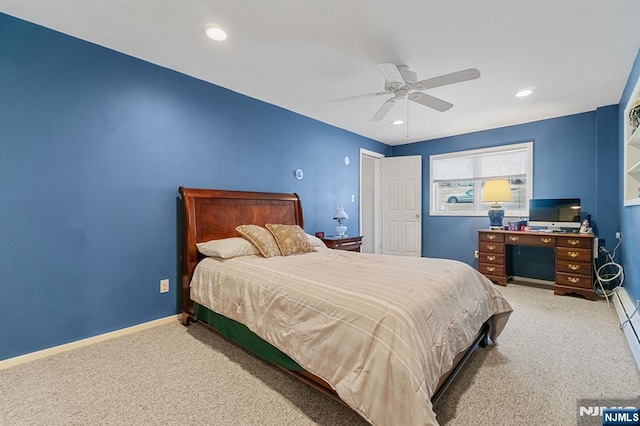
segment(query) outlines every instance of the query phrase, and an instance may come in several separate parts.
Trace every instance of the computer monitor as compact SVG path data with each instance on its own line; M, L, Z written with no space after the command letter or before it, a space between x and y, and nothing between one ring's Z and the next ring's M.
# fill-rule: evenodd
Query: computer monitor
M538 227L545 228L549 231L578 230L581 224L580 218L581 210L580 199L572 198L568 199L531 199L529 203L529 220L528 225L532 227Z

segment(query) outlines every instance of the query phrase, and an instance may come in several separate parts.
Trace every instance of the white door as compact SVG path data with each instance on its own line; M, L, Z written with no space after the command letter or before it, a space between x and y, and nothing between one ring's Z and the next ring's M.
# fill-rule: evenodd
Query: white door
M422 205L421 200L422 167L422 156L406 156L404 157L391 157L382 159L382 253L396 255L421 257L421 241L422 237L421 224Z

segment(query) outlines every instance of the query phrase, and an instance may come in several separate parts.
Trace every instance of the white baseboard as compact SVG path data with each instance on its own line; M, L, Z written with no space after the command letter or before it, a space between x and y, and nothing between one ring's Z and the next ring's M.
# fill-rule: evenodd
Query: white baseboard
M38 351L0 361L0 370L2 370L25 363L44 358L53 355L93 344L126 335L172 322L181 320L181 314L178 314L133 326L99 335L69 343Z
M616 311L617 312L620 324L624 324L622 328L638 367L640 370L640 312L637 312L629 321L629 316L632 315L636 308L636 304L632 302L631 298L624 287L620 287L612 297Z

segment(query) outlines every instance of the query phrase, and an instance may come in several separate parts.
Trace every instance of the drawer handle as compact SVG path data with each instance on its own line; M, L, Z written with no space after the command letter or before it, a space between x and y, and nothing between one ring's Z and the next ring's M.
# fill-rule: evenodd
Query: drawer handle
M518 240L520 238L517 236L510 236L510 238L509 236L510 240L514 242Z
M491 251L495 250L496 246L492 245L488 245L487 248L487 249Z
M568 264L568 266L571 270L575 271L580 269L580 265L576 264Z
M488 254L487 258L489 261L493 261L497 258L495 256L489 255Z
M578 240L568 240L568 243L573 246L579 245L580 243L580 241Z
M549 238L542 237L541 240L544 244L547 244L551 242L552 240L553 239Z
M486 269L490 272L494 272L496 268L494 267L487 267Z
M580 280L579 278L575 277L568 277L568 281L569 281L574 284L579 282Z
M488 235L487 236L488 240L494 240L496 237L496 235L492 234Z
M579 256L579 253L577 252L568 252L568 255L573 258L575 258Z

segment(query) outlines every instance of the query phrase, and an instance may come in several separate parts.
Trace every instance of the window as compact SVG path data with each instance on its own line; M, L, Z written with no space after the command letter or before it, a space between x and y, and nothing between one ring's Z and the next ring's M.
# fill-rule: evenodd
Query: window
M528 142L491 148L457 152L430 156L430 184L431 192L430 215L465 216L486 215L490 204L481 202L482 189L485 181L493 179L506 179L510 180L513 201L504 203L505 216L528 216L528 202L532 194L533 170L533 142Z

